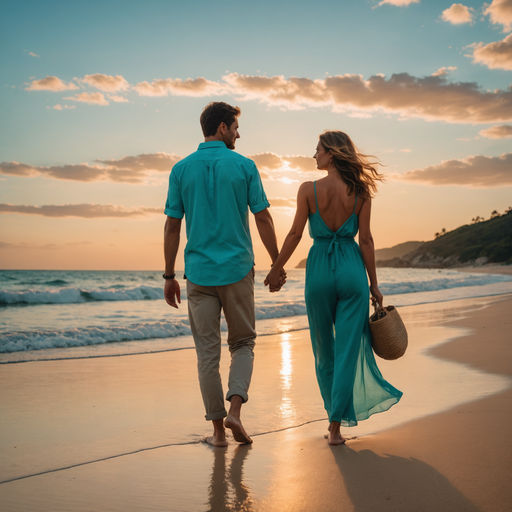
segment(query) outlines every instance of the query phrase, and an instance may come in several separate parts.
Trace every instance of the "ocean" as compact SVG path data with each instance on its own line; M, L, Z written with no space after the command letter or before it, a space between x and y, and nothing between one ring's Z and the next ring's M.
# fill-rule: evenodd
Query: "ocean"
M185 281L179 280L182 287L182 302L178 311L168 306L163 299L163 279L158 271L54 271L0 270L0 363L78 358L103 357L176 350L193 349L193 343L188 319ZM381 290L386 304L402 306L512 293L512 276L468 273L452 270L379 268L378 273ZM267 271L257 271L255 288L256 308L256 328L259 336L304 329L308 328L304 298L305 269L288 270L288 281L279 293L270 293L263 283ZM225 337L227 329L223 320L222 330ZM178 278L182 278L184 273L178 271Z

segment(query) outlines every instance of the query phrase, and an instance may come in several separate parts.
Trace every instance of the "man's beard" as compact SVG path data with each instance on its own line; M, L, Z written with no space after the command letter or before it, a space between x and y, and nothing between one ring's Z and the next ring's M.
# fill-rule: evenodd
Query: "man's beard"
M235 149L235 139L233 138L229 138L225 137L223 141L226 145L227 148L233 150Z

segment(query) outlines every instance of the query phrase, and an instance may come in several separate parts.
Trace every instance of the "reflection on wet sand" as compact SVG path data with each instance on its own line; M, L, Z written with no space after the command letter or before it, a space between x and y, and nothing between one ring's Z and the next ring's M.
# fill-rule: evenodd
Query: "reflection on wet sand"
M233 511L249 512L253 510L249 489L243 480L243 465L251 449L251 445L240 445L234 450L234 454L228 467L227 462L229 458L229 454L227 449L219 448L212 448L214 455L214 461L211 476L211 482L208 491L208 511L214 512Z
M288 420L295 419L296 415L296 411L293 403L293 399L291 392L293 371L292 352L292 347L290 341L291 337L289 333L283 333L281 336L281 341L280 345L281 349L281 365L280 372L282 396L280 407L280 414L283 419Z
M421 511L452 511L479 512L479 509L444 476L433 467L415 458L405 458L392 455L379 455L370 450L355 451L345 444L344 446L331 448L334 459L342 475L344 485L356 512L382 512L394 510Z

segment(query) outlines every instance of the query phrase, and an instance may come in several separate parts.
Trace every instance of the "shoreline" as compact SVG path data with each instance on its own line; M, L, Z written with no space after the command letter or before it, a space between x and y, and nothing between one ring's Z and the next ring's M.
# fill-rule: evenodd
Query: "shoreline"
M453 269L461 272L474 273L490 274L507 275L512 275L512 265L496 264L480 267L465 267L455 268Z

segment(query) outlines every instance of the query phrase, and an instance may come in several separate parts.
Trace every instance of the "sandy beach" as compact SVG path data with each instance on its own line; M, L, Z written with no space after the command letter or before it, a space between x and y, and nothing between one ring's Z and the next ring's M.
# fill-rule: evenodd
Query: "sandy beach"
M507 265L491 264L481 267L472 267L456 268L457 271L473 273L493 274L512 275L512 265Z
M512 497L512 443L509 430L512 419L512 360L510 311L512 295L406 307L399 309L409 330L410 344L406 357L393 362L378 361L384 377L405 393L401 402L386 412L341 432L349 439L345 446L329 447L324 437L327 425L315 379L308 331L259 337L250 400L243 410L244 425L254 438L253 446L238 446L232 439L227 449L214 449L200 441L209 431L199 394L193 350L81 360L47 361L1 365L0 372L2 422L0 488L2 511L252 510L331 511L508 511ZM222 368L225 383L229 360L226 348Z

